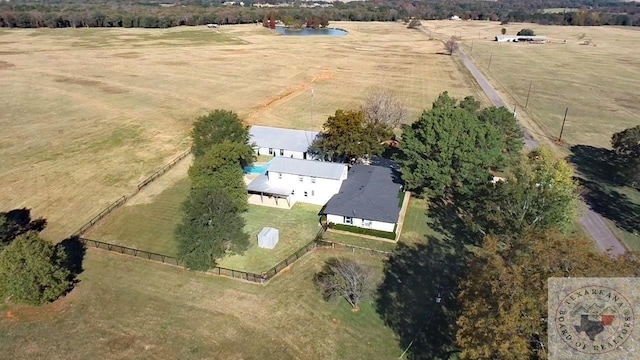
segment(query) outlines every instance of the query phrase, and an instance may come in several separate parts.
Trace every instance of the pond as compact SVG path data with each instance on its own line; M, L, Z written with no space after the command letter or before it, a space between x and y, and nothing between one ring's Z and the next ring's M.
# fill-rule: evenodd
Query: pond
M344 30L333 28L325 28L319 29L305 28L297 30L292 29L288 29L284 27L276 27L275 30L285 36L320 36L318 35L327 36L343 36L348 34L348 32Z

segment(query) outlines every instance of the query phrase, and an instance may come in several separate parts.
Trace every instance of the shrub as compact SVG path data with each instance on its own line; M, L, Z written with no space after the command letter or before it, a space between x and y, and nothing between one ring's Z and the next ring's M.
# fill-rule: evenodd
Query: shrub
M388 232L379 230L362 228L354 226L347 225L341 224L329 223L328 226L332 229L340 230L354 233L359 234L367 235L384 238L388 239L395 240L396 236L395 232Z
M521 29L517 34L517 36L535 36L535 32L531 29Z

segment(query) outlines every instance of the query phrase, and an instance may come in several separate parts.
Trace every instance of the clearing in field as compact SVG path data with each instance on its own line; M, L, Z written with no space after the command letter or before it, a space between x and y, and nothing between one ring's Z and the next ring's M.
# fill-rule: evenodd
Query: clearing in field
M339 108L358 107L372 88L389 89L407 101L412 121L443 91L448 90L454 95L483 97L465 72L459 71L455 58L438 55L442 45L399 23L331 23L350 32L346 37L284 37L256 25L228 26L217 29L202 27L184 27L169 29L46 29L1 30L3 48L0 54L0 76L11 89L1 93L0 136L0 202L6 210L19 207L32 207L34 215L46 217L50 223L43 236L55 241L63 239L118 197L130 193L136 183L189 146L188 134L194 118L216 108L235 110L249 123L293 128L318 130L329 115ZM310 89L315 89L313 119L310 110Z

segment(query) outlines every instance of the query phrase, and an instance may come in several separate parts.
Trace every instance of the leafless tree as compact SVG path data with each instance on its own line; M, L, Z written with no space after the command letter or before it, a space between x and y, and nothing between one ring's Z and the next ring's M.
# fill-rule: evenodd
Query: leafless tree
M449 53L449 55L452 55L453 52L459 48L459 45L455 38L451 37L445 44L445 48Z
M407 108L402 101L389 92L379 89L378 89L371 92L367 98L362 108L366 121L371 124L375 125L384 124L392 129L400 125L400 124L407 116L408 112Z
M314 282L325 300L333 300L341 297L347 300L354 309L358 309L359 302L369 296L374 287L373 272L369 269L364 268L354 261L349 259L330 258L325 263L322 270L314 276Z

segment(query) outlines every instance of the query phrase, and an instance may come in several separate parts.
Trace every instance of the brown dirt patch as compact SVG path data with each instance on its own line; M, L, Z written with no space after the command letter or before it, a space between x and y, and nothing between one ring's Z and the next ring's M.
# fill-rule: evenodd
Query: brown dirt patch
M100 81L87 79L75 78L64 77L60 77L54 80L59 83L65 83L83 86L96 88L108 94L120 94L127 93L127 90L112 86L106 84Z
M15 64L9 63L10 62L0 61L0 70L11 68L15 66Z

